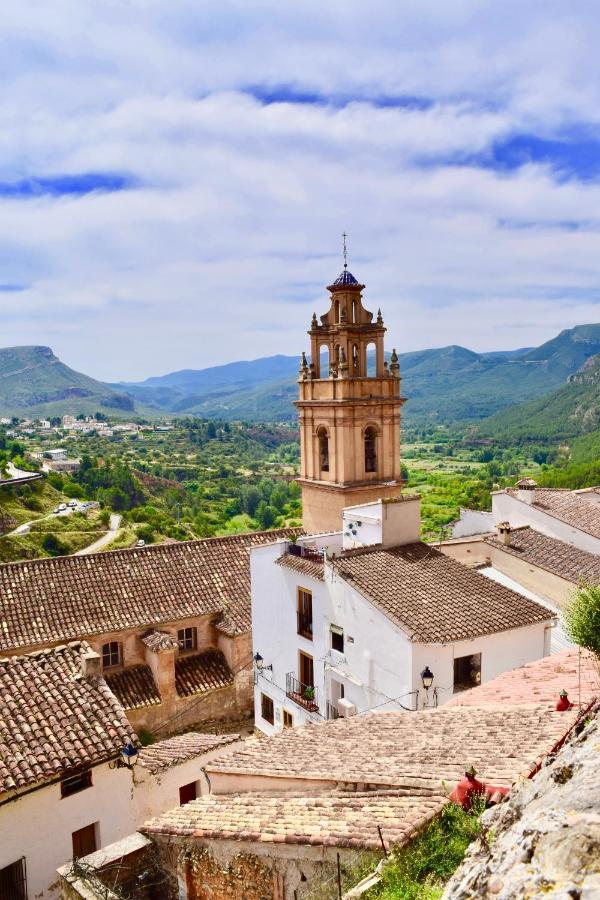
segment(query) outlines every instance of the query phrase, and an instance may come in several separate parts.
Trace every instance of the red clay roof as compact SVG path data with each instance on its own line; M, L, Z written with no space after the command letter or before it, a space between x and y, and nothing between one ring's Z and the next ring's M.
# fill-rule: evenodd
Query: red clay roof
M424 543L414 543L389 549L367 548L342 555L332 563L339 574L392 620L397 623L412 641L437 643L463 640L550 620L554 616L548 609L467 567Z
M187 696L228 686L233 682L233 674L222 652L217 650L209 650L202 653L177 658L175 664L175 671L176 689L179 696Z
M251 629L249 552L251 547L270 543L281 537L299 533L297 529L281 529L277 531L253 533L79 556L60 557L0 565L0 651L40 645L131 628L155 626L180 619L209 614L220 615L219 627L228 634L246 633Z
M589 583L600 584L600 556L580 549L555 538L544 535L529 527L510 530L510 545L505 545L498 535L491 535L485 538L486 542L505 552L561 577L576 584L585 582Z
M536 487L532 506L545 512L551 516L565 522L578 529L600 539L600 503L594 501L600 492L599 487L584 491L574 491L566 489L546 488ZM514 488L508 488L506 493L516 496L518 490Z
M243 841L256 841L269 844L300 844L332 847L381 850L378 825L386 845L401 845L407 842L422 825L441 810L447 801L445 797L416 791L410 793L398 791L358 792L350 794L333 791L313 796L301 793L276 796L250 793L238 795L211 795L171 810L145 824L141 830L149 834L153 833L191 837Z
M221 735L191 732L162 740L140 750L138 763L153 773L203 755L218 748L224 747L240 739L238 734L225 734Z
M553 709L558 699L561 690L566 690L572 702L578 703L580 698L582 706L586 706L594 698L600 696L600 673L591 654L575 647L509 671L482 685L460 693L447 703L444 708L456 706L499 706L503 707L528 705Z
M26 655L0 659L0 793L29 786L65 775L74 770L115 758L123 746L137 739L121 705L110 690L104 678L100 676L83 677L81 673L81 656L89 647L84 641Z
M151 705L155 705L161 703L161 698L151 670L148 665L141 664L123 669L119 671L105 674L106 681L112 691L126 709L135 709Z

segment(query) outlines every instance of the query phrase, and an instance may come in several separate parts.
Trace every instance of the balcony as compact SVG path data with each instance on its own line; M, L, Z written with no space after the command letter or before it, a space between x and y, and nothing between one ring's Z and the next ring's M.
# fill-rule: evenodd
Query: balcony
M297 543L289 543L287 546L287 552L289 555L309 560L313 562L322 563L324 562L324 551L306 547Z
M313 637L313 627L312 612L308 613L304 611L298 610L297 613L297 634L307 639L312 641Z
M319 708L318 695L317 689L311 685L305 685L297 679L294 673L287 673L286 678L286 696L308 712L318 712Z

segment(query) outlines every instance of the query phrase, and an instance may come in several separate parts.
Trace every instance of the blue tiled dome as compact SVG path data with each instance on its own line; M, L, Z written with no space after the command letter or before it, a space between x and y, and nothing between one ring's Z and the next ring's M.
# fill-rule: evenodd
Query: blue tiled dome
M345 285L359 285L357 280L345 267L342 273L338 277L333 283L334 286Z

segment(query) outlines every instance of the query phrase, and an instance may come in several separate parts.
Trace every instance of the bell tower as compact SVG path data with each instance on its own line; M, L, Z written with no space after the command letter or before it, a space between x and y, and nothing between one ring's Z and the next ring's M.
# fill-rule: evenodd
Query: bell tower
M300 366L298 407L301 442L301 474L298 480L302 488L303 524L307 532L340 531L342 508L375 500L399 497L401 492L400 445L401 395L398 357L394 349L389 366L384 357L384 325L380 309L376 317L362 306L363 287L349 271L345 261L342 273L327 289L330 293L330 309L319 319L314 313L309 333L311 340L311 360L309 364L303 352Z

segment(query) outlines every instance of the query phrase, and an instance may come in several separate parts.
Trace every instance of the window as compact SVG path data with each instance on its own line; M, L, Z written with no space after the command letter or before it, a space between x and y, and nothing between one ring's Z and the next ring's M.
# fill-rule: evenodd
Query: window
M366 427L364 438L365 464L365 471L368 473L377 471L376 441L377 437L376 429L372 426Z
M343 629L334 625L330 625L331 637L331 649L336 651L342 654L344 653L344 636Z
M461 657L454 659L454 693L479 685L481 681L481 654L475 654L467 656Z
M304 588L298 588L297 611L297 633L310 641L313 637L313 620L312 597L312 593Z
M93 823L72 833L72 838L73 858L77 859L87 855L96 851L97 847L96 835L97 829L97 823Z
M314 687L314 666L313 659L310 655L300 652L299 656L300 680L302 687Z
M274 707L273 700L267 695L261 693L261 717L267 722L272 725L274 724Z
M181 651L196 650L196 628L192 627L188 627L183 629L178 630L177 634L178 644Z
M89 770L61 779L61 797L65 798L80 791L92 786L92 771L90 768Z
M288 711L284 709L283 712L283 728L289 728L293 727L293 718L292 714Z
M191 783L184 785L179 788L179 798L180 806L182 806L197 798L197 782L191 782Z
M317 430L318 442L319 466L321 471L329 472L329 440L326 428L321 427Z
M121 661L121 646L117 641L112 641L102 645L102 661L104 669L120 665Z
M0 900L27 900L26 860L24 856L22 858L5 867L0 870Z

